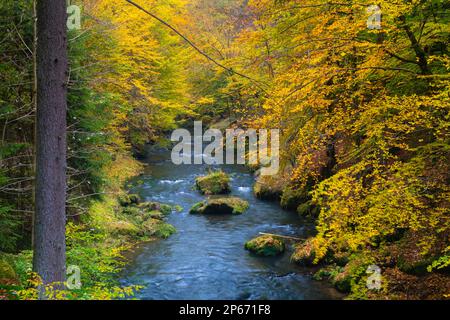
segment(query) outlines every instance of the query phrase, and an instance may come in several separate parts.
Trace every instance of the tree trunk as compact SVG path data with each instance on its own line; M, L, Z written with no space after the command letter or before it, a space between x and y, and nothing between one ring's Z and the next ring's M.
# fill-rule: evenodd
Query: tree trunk
M33 270L40 275L44 284L65 282L65 235L66 169L66 120L67 72L68 64L67 57L66 0L37 0L37 102L36 125L36 176L35 207L34 245Z

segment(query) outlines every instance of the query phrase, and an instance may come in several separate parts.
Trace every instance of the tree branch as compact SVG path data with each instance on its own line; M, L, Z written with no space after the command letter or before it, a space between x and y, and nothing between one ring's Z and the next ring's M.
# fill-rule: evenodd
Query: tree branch
M257 87L267 94L266 90L261 86L261 82L246 75L236 71L229 67L225 66L211 57L196 45L189 39L176 29L168 23L137 4L133 1L129 0L124 0L158 21L170 29L178 35L194 49L200 54L213 63L219 67L231 73L247 79L254 83Z

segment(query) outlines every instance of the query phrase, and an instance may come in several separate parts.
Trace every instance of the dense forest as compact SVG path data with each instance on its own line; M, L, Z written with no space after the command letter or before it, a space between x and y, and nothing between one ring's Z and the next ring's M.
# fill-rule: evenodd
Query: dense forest
M277 201L284 210L296 212L300 218L315 221L315 235L296 244L291 263L318 269L315 278L327 280L352 299L447 299L450 294L450 219L450 4L443 0L379 0L375 4L369 1L279 0L154 0L147 1L82 0L69 1L67 15L67 150L65 216L65 247L66 265L80 267L82 288L55 288L46 297L62 299L114 299L133 296L140 286L120 286L115 275L128 263L123 254L137 243L170 236L173 227L162 220L136 218L137 200L128 193L128 180L142 173L147 146L171 147L170 132L177 128L191 127L194 120L220 128L280 128L280 171L276 176L257 176L254 188L255 196L266 201ZM36 242L36 205L40 200L39 179L35 179L40 162L36 160L37 107L45 74L40 73L39 30L44 24L36 18L40 0L1 0L0 8L0 299L38 299L43 282L32 258ZM380 291L366 287L369 265L377 265L382 269L383 282ZM152 212L178 210L163 204L153 203Z

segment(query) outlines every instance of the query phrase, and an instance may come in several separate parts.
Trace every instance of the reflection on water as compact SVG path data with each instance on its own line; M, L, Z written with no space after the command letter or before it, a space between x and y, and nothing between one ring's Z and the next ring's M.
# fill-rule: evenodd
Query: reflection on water
M289 262L290 250L280 257L272 258L264 258L253 256L244 250L244 243L261 232L265 232L304 237L312 232L312 224L299 219L295 213L283 211L276 204L257 200L251 192L253 176L243 168L238 166L225 166L221 168L232 176L232 194L245 199L250 202L250 209L242 216L212 216L188 215L189 208L195 203L205 198L193 189L195 178L208 170L207 165L173 165L170 159L170 152L160 152L150 154L145 175L138 178L142 182L132 191L139 194L147 201L158 201L184 207L181 213L174 212L167 221L177 227L177 233L168 239L145 244L136 251L121 280L124 285L137 284L146 286L136 297L142 299L334 299L342 297L335 290L322 283L312 280L309 274Z

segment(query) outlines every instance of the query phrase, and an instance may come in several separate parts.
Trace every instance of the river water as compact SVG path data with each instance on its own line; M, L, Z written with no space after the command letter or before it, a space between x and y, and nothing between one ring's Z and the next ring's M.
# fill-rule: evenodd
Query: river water
M301 219L294 213L282 210L277 204L256 199L252 194L253 175L242 166L221 166L232 178L232 195L246 199L250 204L249 210L241 216L213 216L191 215L187 212L193 204L204 199L193 187L197 176L205 174L209 167L205 165L185 165L177 166L171 163L170 151L159 150L151 152L146 160L147 166L143 176L138 177L132 191L147 201L154 201L182 206L184 211L171 213L167 221L176 227L177 233L166 239L147 243L136 249L127 268L123 272L121 280L122 285L141 285L145 287L136 295L140 299L202 299L206 300L229 299L336 299L343 297L327 284L313 280L310 270L299 267L289 261L292 248L279 257L263 258L255 256L244 250L244 243L263 232L294 236L303 238L312 233L313 228L312 223Z

